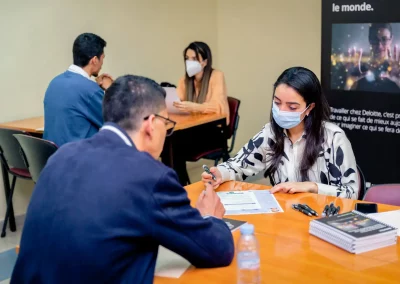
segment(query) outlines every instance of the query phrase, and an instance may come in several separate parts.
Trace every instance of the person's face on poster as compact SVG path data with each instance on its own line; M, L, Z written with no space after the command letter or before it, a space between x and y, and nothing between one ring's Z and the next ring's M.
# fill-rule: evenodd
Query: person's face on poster
M370 40L371 48L374 59L383 60L388 59L390 55L392 42L392 35L389 29L383 28L382 28L378 30L376 37Z

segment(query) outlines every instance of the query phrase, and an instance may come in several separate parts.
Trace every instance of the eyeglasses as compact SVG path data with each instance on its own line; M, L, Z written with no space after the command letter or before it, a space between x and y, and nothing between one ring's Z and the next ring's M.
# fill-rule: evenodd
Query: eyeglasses
M156 118L160 118L163 119L166 126L167 130L166 136L168 136L172 135L173 132L176 124L176 122L165 117L157 114L153 114ZM150 115L144 117L144 121L145 120L149 119Z

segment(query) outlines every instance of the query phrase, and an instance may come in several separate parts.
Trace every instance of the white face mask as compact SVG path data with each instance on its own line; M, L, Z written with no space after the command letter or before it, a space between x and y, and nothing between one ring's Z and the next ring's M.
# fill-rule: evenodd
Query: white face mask
M186 71L189 77L192 77L197 74L201 72L202 71L202 67L200 63L197 61L190 60L186 60Z

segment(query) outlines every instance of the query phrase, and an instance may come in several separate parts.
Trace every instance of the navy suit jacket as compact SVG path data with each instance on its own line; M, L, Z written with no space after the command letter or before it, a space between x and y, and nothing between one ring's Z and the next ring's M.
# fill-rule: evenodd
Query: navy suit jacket
M190 206L186 191L179 183L175 172L147 154L127 145L116 133L105 129L88 139L66 144L62 147L50 158L35 187L27 213L20 246L20 251L10 283L153 283L156 258L159 244L186 258L196 267L214 267L230 265L234 255L234 246L231 232L223 221L214 217L203 219L198 210ZM127 138L132 142L124 131L120 129Z

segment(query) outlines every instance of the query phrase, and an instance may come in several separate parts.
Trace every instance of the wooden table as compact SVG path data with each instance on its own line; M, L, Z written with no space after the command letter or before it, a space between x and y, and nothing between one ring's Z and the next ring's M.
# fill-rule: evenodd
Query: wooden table
M290 204L297 203L306 203L321 214L324 205L332 201L341 207L343 212L353 210L357 201L314 194L275 194L277 199L285 213L234 216L230 217L239 220L245 220L255 225L255 234L259 242L260 250L262 283L307 283L347 283L400 283L400 244L357 255L352 254L313 236L308 233L309 223L312 218L293 210ZM237 266L235 258L232 264L228 267L212 269L198 269L191 267L178 279L156 277L154 283L236 283L236 276ZM236 182L229 182L220 186L219 190L268 189L268 186L258 185ZM193 206L204 186L200 182L186 187ZM400 209L400 207L378 204L378 212ZM240 234L239 230L233 233L236 244Z
M40 134L43 133L44 121L44 117L42 116L38 116L40 117L36 117L25 119L9 122L4 123L0 123L0 127L3 128L25 131L31 133L36 133Z
M226 118L226 115L216 114L194 114L188 115L170 114L168 117L176 122L175 131L182 130L196 126L212 122L221 120ZM44 121L44 116L35 117L26 119L3 123L0 123L0 128L5 128L19 130L28 132L33 133L43 133Z

